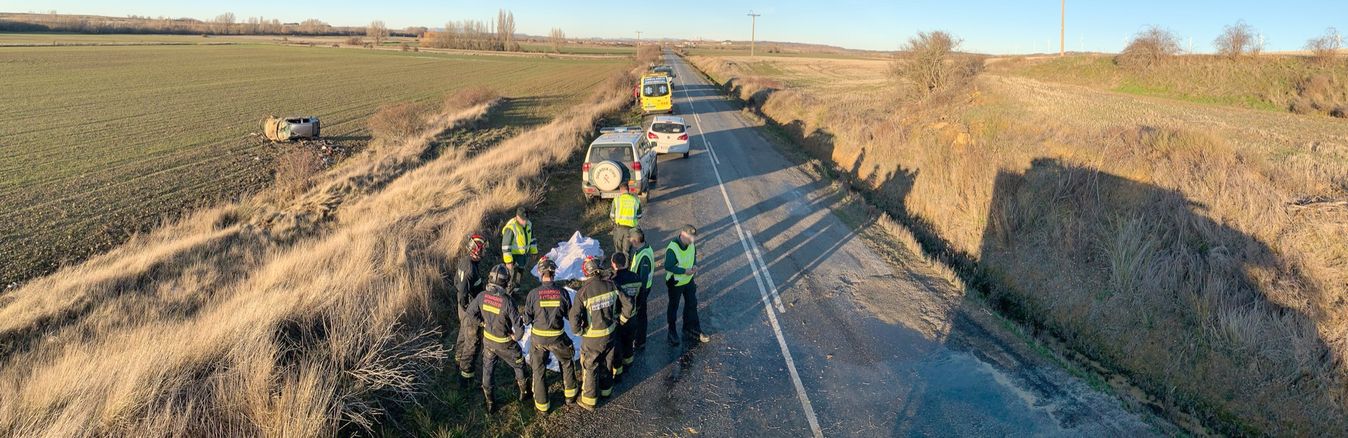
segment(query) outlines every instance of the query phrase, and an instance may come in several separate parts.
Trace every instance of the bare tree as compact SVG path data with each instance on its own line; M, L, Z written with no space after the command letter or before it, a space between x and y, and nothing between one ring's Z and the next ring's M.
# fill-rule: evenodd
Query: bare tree
M508 50L512 51L517 50L518 46L514 41L514 35L516 28L513 12L502 9L498 11L498 18L496 28L498 50Z
M1220 55L1234 59L1247 55L1257 55L1262 49L1262 43L1257 35L1257 31L1242 20L1233 25L1226 26L1221 35L1214 41L1214 45Z
M1156 26L1152 26L1134 37L1127 47L1115 59L1115 63L1122 66L1135 67L1148 67L1178 54L1181 50L1178 40L1170 31Z
M236 21L236 17L234 13L230 12L226 12L217 16L213 21L215 29L215 33L220 34L227 34L233 26Z
M553 51L560 53L560 48L565 42L566 37L562 29L553 27L550 32L549 37Z
M920 95L928 95L968 79L978 72L978 63L967 57L958 55L957 50L962 41L947 32L941 31L921 32L909 39L891 65L891 74L907 85L915 88Z
M379 46L389 37L389 31L382 20L375 20L370 23L366 30L366 36L371 39L372 39L375 46Z
M1341 43L1342 37L1335 28L1331 27L1326 30L1325 35L1308 40L1305 47L1317 61L1326 62L1332 61L1336 58L1341 47Z

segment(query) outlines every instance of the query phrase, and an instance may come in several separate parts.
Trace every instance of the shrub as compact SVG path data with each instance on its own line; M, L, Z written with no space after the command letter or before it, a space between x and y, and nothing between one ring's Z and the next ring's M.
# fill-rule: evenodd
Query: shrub
M347 45L354 46L360 46L364 45L363 40L359 37L353 36L348 38L345 42Z
M422 108L412 102L405 102L382 105L368 121L368 126L374 138L389 141L394 141L410 137L422 131L427 123Z
M1348 109L1348 84L1344 84L1335 76L1328 74L1318 74L1306 78L1296 83L1296 96L1291 102L1288 109L1294 113L1303 114L1325 114L1339 118L1345 118L1345 113Z
M1341 47L1341 36L1336 29L1331 27L1327 29L1325 35L1308 40L1305 47L1309 51L1314 59L1321 62L1329 62L1336 58Z
M891 75L913 88L921 95L928 95L966 81L979 71L978 63L967 57L958 56L956 51L961 43L959 39L944 31L920 32L906 43L891 66Z
M315 149L303 146L297 146L277 157L275 163L273 187L275 191L283 197L291 197L308 189L312 182L312 177L322 169L324 164L323 157Z
M447 111L457 111L465 109L494 100L500 97L498 92L486 86L476 86L462 89L447 96L444 102L444 109Z
M1177 55L1181 50L1177 38L1169 31L1159 27L1153 26L1135 36L1122 53L1115 57L1115 64L1126 67L1149 67L1157 63Z
M1222 34L1214 41L1214 45L1220 55L1234 59L1246 55L1257 55L1262 49L1262 43L1258 40L1257 31L1242 20L1233 25L1226 26Z

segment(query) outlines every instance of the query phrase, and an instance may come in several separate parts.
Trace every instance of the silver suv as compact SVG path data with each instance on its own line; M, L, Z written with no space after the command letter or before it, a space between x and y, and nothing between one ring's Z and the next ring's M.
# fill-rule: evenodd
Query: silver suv
M641 127L624 127L602 128L600 136L591 143L587 149L582 169L582 189L587 200L615 198L624 191L635 194L645 201L649 199L649 192L656 178L657 155L653 147L647 140Z

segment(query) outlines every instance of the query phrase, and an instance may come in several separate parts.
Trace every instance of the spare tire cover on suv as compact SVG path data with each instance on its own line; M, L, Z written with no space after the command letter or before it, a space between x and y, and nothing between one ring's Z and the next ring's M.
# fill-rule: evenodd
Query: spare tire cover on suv
M590 182L602 191L613 191L619 189L623 182L627 180L627 171L626 167L615 161L610 160L592 164L590 172Z

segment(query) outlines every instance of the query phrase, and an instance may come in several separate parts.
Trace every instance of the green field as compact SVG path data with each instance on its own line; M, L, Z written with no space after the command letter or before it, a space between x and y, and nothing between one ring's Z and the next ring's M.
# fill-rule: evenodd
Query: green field
M249 44L220 46L0 47L0 103L0 260L0 284L18 281L115 245L130 235L182 210L252 193L269 183L274 148L251 137L267 114L314 114L324 120L324 135L356 148L367 138L364 121L380 104L398 101L436 102L453 89L486 84L515 99L507 116L517 123L538 123L564 110L629 61L624 58L591 60L455 55Z

